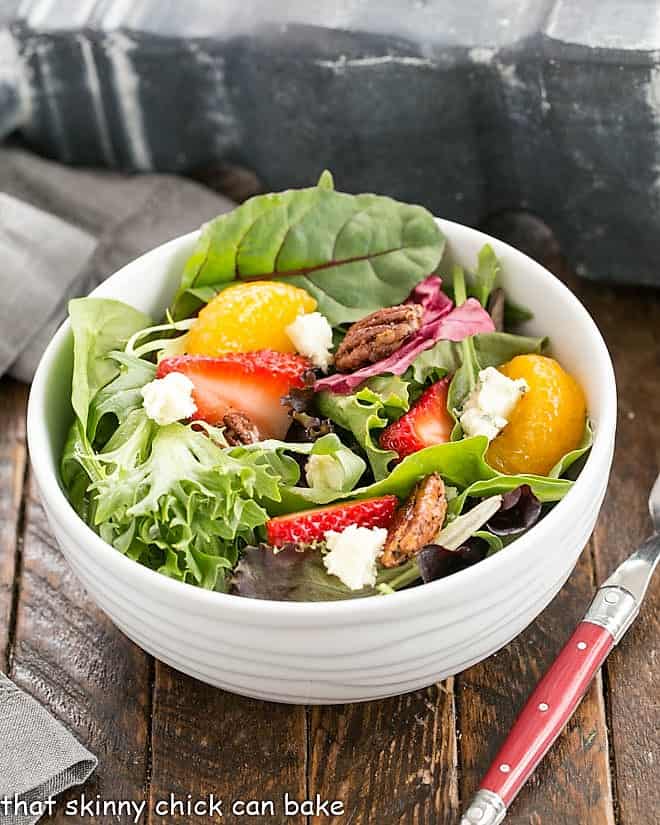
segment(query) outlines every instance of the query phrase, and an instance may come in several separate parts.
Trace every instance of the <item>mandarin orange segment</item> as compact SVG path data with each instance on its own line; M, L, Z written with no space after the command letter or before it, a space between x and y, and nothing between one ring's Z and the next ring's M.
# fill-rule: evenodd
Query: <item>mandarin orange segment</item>
M221 292L204 307L186 336L186 352L190 354L215 356L227 352L245 352L266 349L282 352L294 352L295 348L284 330L299 314L315 311L317 301L303 289L288 284L272 281L255 281L230 286Z
M518 403L509 417L509 423L491 443L486 456L489 464L495 469L506 474L530 473L544 475L568 452L578 447L584 431L586 416L586 403L584 393L575 379L563 369L557 361L545 356L530 354L516 357L498 369L510 379L525 379L530 389Z

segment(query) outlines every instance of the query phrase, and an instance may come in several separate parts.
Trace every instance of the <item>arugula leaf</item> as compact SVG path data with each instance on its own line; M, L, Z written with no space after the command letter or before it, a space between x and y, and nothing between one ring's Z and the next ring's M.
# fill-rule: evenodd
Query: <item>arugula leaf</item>
M409 408L408 383L396 376L381 376L368 380L356 393L345 395L325 391L317 395L317 406L322 416L328 418L341 427L352 432L356 440L364 450L376 481L387 476L389 464L398 456L394 451L380 449L375 431L382 429L392 420L401 416Z
M475 273L469 273L466 278L467 284L467 295L471 297L475 297L485 309L489 297L496 284L501 271L501 266L499 261L492 248L489 244L485 244L480 251L478 255L478 265Z
M249 200L230 213L220 216L204 226L199 240L186 265L172 309L175 318L185 317L198 308L209 289L217 290L234 279L283 279L308 291L318 301L318 308L333 325L354 321L382 307L402 302L417 283L437 268L446 242L432 215L425 209L373 194L351 195L334 191L329 173L315 187L257 196Z
M110 382L119 372L117 362L107 357L108 353L122 348L133 334L151 323L150 318L127 304L109 299L91 297L70 300L68 307L74 341L74 361L72 385L72 403L75 413L86 429L90 403L96 392Z
M507 299L504 306L504 322L505 328L514 328L525 322L533 319L535 314L527 308L517 304Z

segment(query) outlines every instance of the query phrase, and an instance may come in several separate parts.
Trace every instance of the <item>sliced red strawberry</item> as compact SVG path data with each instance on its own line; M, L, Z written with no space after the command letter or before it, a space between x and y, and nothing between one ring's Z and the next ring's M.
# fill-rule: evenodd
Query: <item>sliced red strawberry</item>
M385 449L394 451L402 458L428 446L449 442L454 422L447 408L447 397L450 379L447 377L429 387L407 413L386 428L380 436L380 445Z
M198 410L194 417L215 425L220 423L227 412L232 409L246 413L257 427L262 438L284 438L290 423L287 406L281 404L281 398L289 392L291 388L304 386L304 375L311 367L310 361L302 356L266 350L256 352L240 353L227 353L218 357L185 355L163 359L158 366L157 377L161 378L171 372L179 372L187 376L194 385L193 397Z
M364 527L388 527L399 504L397 496L387 495L382 497L330 505L274 518L266 523L268 541L273 546L281 546L289 542L306 544L323 539L325 532L330 530L341 531L352 524Z

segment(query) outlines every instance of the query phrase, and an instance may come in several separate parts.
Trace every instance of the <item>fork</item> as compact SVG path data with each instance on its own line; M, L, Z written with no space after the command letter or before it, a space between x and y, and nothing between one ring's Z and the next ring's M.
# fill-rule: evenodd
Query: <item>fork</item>
M531 695L487 772L461 820L461 825L499 825L504 819L510 805L565 726L586 692L593 678L613 648L621 639L637 616L654 571L660 559L660 475L658 475L648 498L654 533L618 567L599 589L582 621Z

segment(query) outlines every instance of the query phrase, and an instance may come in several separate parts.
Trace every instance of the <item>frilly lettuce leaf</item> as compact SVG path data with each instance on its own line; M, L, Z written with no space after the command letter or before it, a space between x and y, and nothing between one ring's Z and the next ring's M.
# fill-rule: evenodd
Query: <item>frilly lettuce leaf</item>
M386 477L390 463L397 457L395 452L381 449L378 443L378 431L385 427L389 422L401 416L409 408L408 383L397 376L381 376L367 381L357 392L347 395L338 394L327 391L317 394L317 405L321 415L329 419L339 426L351 432L359 444L364 450L376 481Z
M102 450L75 456L91 479L90 491L94 502L93 523L103 538L123 553L167 575L207 588L222 587L222 571L235 563L239 545L254 540L254 530L267 521L268 513L258 501L279 498L280 478L260 454L247 452L238 458L218 444L220 432L210 428L205 432L178 423L160 427L149 420L142 410L132 410Z
M305 289L317 300L319 309L333 325L354 321L382 307L402 302L416 284L437 268L444 249L445 240L432 215L422 207L398 202L390 198L371 194L351 195L334 191L330 174L323 173L318 186L253 197L231 212L218 217L204 226L199 240L186 265L173 306L174 318L189 316L200 304L200 299L236 279L280 279Z
M93 444L100 425L106 415L111 415L114 419L110 422L115 426L126 418L131 411L141 408L143 404L142 387L154 378L156 369L155 365L140 358L121 352L110 352L105 359L116 364L119 374L109 383L100 389L90 403L87 430L89 439Z

